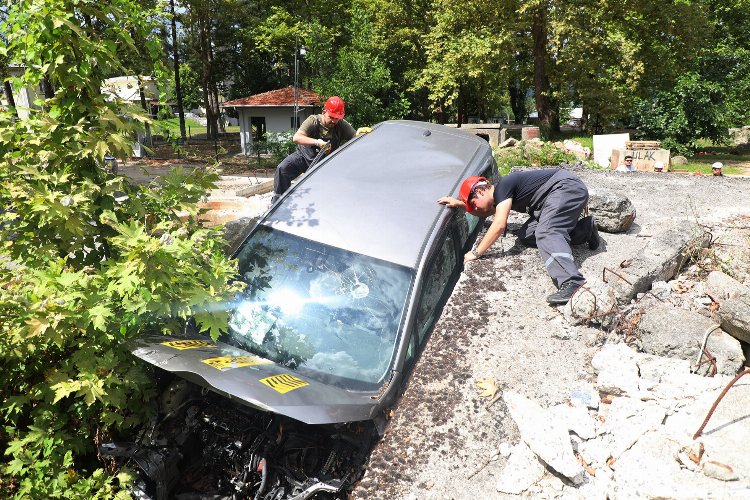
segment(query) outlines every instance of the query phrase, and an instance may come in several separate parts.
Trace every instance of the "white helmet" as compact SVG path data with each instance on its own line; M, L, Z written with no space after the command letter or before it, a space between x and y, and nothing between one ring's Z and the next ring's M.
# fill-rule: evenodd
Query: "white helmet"
M712 164L711 168L713 169L717 169L721 170L723 166L724 165L720 162L716 162Z

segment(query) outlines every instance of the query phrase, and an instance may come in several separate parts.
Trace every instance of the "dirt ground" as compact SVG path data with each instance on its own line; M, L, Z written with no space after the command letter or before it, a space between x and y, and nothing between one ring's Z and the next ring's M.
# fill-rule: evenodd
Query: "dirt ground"
M475 387L477 380L493 379L501 388L518 392L546 407L566 402L580 383L594 381L590 360L606 337L601 330L585 326L572 327L567 324L560 309L546 305L545 296L555 290L540 261L537 250L518 246L511 234L496 243L488 254L466 267L412 375L401 400L393 410L387 431L372 453L367 473L353 494L354 498L462 499L508 497L496 492L496 481L506 461L497 450L519 442L518 431L501 399L489 407ZM638 211L634 224L626 234L601 234L604 243L594 252L582 247L575 249L575 259L586 277L600 277L605 267L614 268L644 247L651 236L685 219L713 233L716 261L741 280L750 283L750 178L671 175L644 173L624 175L609 171L577 170L590 189L612 189L629 197ZM542 498L558 497L560 492L542 485L532 496ZM510 222L513 231L525 218L515 213ZM578 498L574 492L564 498Z

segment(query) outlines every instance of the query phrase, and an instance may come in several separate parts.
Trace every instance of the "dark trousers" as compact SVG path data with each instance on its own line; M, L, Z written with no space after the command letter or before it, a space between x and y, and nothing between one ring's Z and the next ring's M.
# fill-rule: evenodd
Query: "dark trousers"
M578 177L561 169L560 174L555 174L540 190L543 194L536 204L530 218L523 224L518 233L519 240L529 246L537 246L544 265L555 284L559 287L565 282L570 280L581 283L586 280L579 271L572 256L571 245L586 243L591 235L594 220L589 216L578 220L588 201L588 192L586 187Z
M281 195L291 186L292 180L307 171L309 164L302 152L296 150L285 158L276 168L274 179L274 194Z

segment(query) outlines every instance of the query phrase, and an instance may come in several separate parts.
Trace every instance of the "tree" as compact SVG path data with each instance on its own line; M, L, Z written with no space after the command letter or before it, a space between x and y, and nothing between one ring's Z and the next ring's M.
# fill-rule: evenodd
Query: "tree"
M349 22L345 27L350 43L340 48L334 59L336 63L332 71L328 74L319 76L313 80L313 87L324 96L339 95L347 102L347 120L359 126L372 125L384 120L401 118L407 113L408 103L402 96L392 92L394 85L389 69L376 53L372 52L369 42L373 31L371 22L364 3L355 1L350 10ZM321 57L313 55L311 59L313 65Z
M0 56L25 65L26 72L13 84L36 87L45 79L55 93L22 121L6 111L0 113L0 283L0 420L3 430L0 440L6 459L0 466L3 494L19 498L113 498L117 483L96 461L96 444L146 421L153 389L143 368L131 356L124 342L146 330L170 332L184 328L193 317L198 329L217 335L227 313L215 312L237 289L229 283L236 269L224 256L218 234L198 224L196 203L212 185L216 175L209 171L174 172L152 187L136 187L102 169L105 154L131 155L132 136L148 121L140 109L108 98L101 93L103 79L114 74L131 74L137 67L126 64L119 54L141 54L141 60L152 60L151 75L165 75L152 12L129 0L18 0L12 7L3 28L8 44L0 49ZM120 484L127 484L127 475L119 475Z
M426 65L414 84L414 88L426 88L433 112L438 115L438 121L445 122L447 112L454 110L459 124L464 123L470 107L476 110L482 109L490 89L499 89L504 86L502 71L508 67L508 56L507 49L510 38L509 32L505 30L508 14L501 4L474 0L467 2L455 0L435 0L433 7L434 25L425 37L427 60ZM469 96L474 97L470 103Z
M186 139L185 115L184 112L182 91L180 75L180 68L178 44L176 16L174 4L174 0L169 0L171 25L172 52L174 76L175 96L177 104L180 128L180 135L183 143Z

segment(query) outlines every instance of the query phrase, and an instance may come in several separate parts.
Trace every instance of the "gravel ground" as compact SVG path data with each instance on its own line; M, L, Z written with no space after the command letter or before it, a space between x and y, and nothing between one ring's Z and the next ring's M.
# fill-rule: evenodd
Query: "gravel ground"
M502 399L487 408L487 400L480 398L474 383L482 379L493 378L501 388L519 392L547 407L567 400L579 381L594 381L589 362L604 337L601 331L586 326L568 327L559 308L548 307L544 297L555 290L540 261L537 250L516 245L512 231L522 224L524 217L516 213L511 217L508 236L495 244L489 253L467 266L443 312L398 404L394 407L386 433L372 452L366 475L355 490L352 498L502 498L494 484L507 459L497 453L502 444L514 445L520 438ZM678 221L688 220L711 231L714 241L715 262L723 262L725 270L748 284L750 226L750 178L721 178L649 173L623 174L610 171L576 170L591 190L610 189L628 196L637 208L635 223L626 234L601 234L604 243L594 253L583 246L575 249L576 260L588 279L600 279L604 267L615 268L624 260L634 256L648 241L649 237L668 228ZM548 477L548 490L542 485L540 496L554 496L560 482Z

